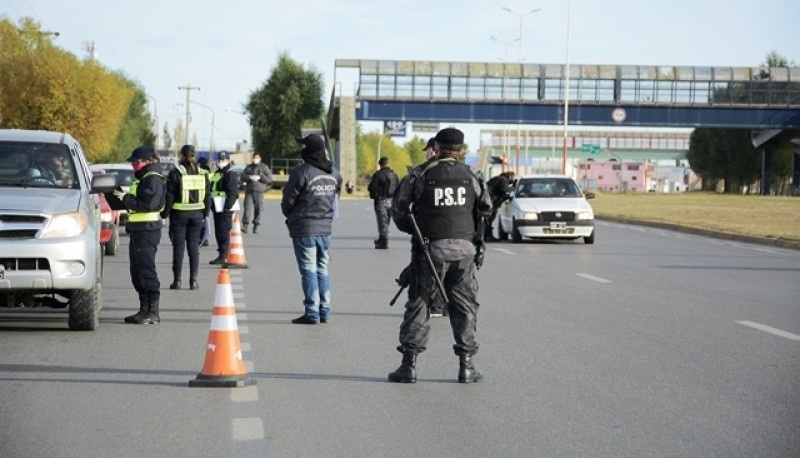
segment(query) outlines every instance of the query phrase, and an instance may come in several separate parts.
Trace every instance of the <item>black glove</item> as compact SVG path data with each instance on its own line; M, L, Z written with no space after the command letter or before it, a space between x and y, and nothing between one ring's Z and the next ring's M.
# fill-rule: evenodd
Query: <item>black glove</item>
M486 248L485 244L481 241L480 243L476 244L475 249L476 247L476 252L474 257L474 261L475 265L478 270L482 267L484 260Z

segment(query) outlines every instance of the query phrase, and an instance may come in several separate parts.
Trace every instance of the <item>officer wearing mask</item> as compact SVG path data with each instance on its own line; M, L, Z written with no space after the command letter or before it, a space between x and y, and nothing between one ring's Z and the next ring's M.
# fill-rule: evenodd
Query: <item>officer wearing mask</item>
M213 200L215 235L218 247L218 257L209 262L213 265L221 265L225 263L230 245L230 231L232 227L232 222L234 207L238 199L238 182L236 174L230 167L230 153L226 151L219 151L218 156L217 168L210 176L211 195Z
M416 383L415 367L417 355L425 351L430 330L429 311L434 296L439 295L431 264L435 267L446 295L450 322L455 340L454 350L459 359L458 382L463 383L477 382L483 378L471 360L480 347L475 338L478 288L475 271L483 262L482 226L491 209L491 202L484 179L460 160L463 154L464 135L459 129L445 128L435 135L435 158L413 169L403 181L395 194L392 205L392 215L399 230L413 235L416 231L411 215L415 217L422 241L414 237L411 289L400 330L398 351L403 355L400 367L388 376L390 382ZM426 243L430 257L430 262L424 254L421 243Z
M208 175L200 173L194 161L195 153L195 146L186 144L181 148L178 166L170 172L167 179L165 208L160 216L170 219L169 230L169 236L173 250L172 262L173 280L170 289L181 289L182 266L184 250L188 251L190 272L189 281L189 288L193 290L200 289L197 281L199 262L199 249L201 241L201 233L204 227L204 219L210 208L210 189Z
M270 189L272 180L271 172L268 166L262 162L261 156L259 152L252 152L252 163L246 166L241 175L241 181L245 186L245 195L244 210L242 222L242 233L248 233L248 225L252 220L253 226L253 234L257 234L260 223L261 212L263 205L264 193Z
M128 212L128 221L125 227L130 239L129 259L131 280L139 296L140 306L139 312L124 319L125 323L138 324L158 324L160 320L159 312L160 284L156 267L156 253L161 237L162 222L160 214L165 205L165 182L154 148L147 146L140 146L133 151L127 161L131 163L136 176L127 193L119 187L111 194L120 201Z

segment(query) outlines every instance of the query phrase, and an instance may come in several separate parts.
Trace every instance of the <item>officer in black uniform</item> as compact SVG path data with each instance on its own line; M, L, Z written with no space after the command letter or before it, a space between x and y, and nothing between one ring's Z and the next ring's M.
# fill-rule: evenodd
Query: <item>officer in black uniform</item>
M412 383L416 381L415 365L417 355L426 349L430 327L430 308L434 296L439 294L430 264L419 243L426 243L433 263L445 289L450 322L455 340L454 350L460 361L458 381L462 383L478 382L482 377L473 364L472 357L479 349L475 338L478 284L474 274L483 262L482 224L491 211L491 201L484 181L481 176L459 160L463 154L464 135L459 129L447 128L437 133L435 140L436 158L413 169L403 181L395 194L392 205L392 215L399 230L413 234L415 230L411 217L413 213L424 241L415 240L412 250L412 274L411 289L399 335L400 345L396 348L403 354L401 366L387 377L393 382Z
M136 175L127 193L119 187L113 192L113 196L121 201L129 215L126 230L130 237L130 248L129 252L130 274L133 285L139 296L140 306L139 312L124 319L125 323L140 324L158 324L160 320L159 311L160 287L155 258L161 235L162 223L160 214L165 204L165 182L154 148L147 146L140 146L135 149L127 160L131 163Z
M204 219L210 209L210 188L207 174L200 173L198 168L194 161L195 153L195 146L186 144L180 150L181 157L178 166L169 173L167 180L165 207L161 216L170 219L169 228L169 236L173 249L172 263L173 279L170 289L181 289L182 266L184 250L188 251L190 272L189 285L191 290L200 289L197 281L199 262L199 249L201 241L201 233L204 227Z
M230 153L226 151L219 151L217 168L210 176L211 195L214 200L214 225L215 235L218 246L218 257L209 262L213 265L221 265L225 263L230 245L230 231L232 227L233 207L238 199L238 191L239 185L236 174L231 170Z

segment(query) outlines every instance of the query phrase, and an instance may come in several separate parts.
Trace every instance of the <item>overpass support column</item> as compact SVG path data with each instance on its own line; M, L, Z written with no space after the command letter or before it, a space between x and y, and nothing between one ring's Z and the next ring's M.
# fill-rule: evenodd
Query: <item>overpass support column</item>
M338 166L344 182L352 179L355 184L357 180L356 136L356 116L355 97L343 97L339 98L339 141L337 142L340 158L340 162Z
M772 148L769 146L765 146L762 153L762 166L761 187L760 194L765 196L770 194L770 185L772 170Z

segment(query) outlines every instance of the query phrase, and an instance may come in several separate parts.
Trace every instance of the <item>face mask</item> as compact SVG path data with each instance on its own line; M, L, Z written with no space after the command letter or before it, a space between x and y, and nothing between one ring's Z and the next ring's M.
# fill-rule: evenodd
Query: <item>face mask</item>
M254 164L259 164L261 161L261 159L259 158L254 158L253 161Z
M219 167L222 168L226 167L229 163L229 161L225 160L221 161L219 161L218 164Z
M138 162L138 161L132 164L133 168L134 171L137 172L144 168L147 164L144 162Z

